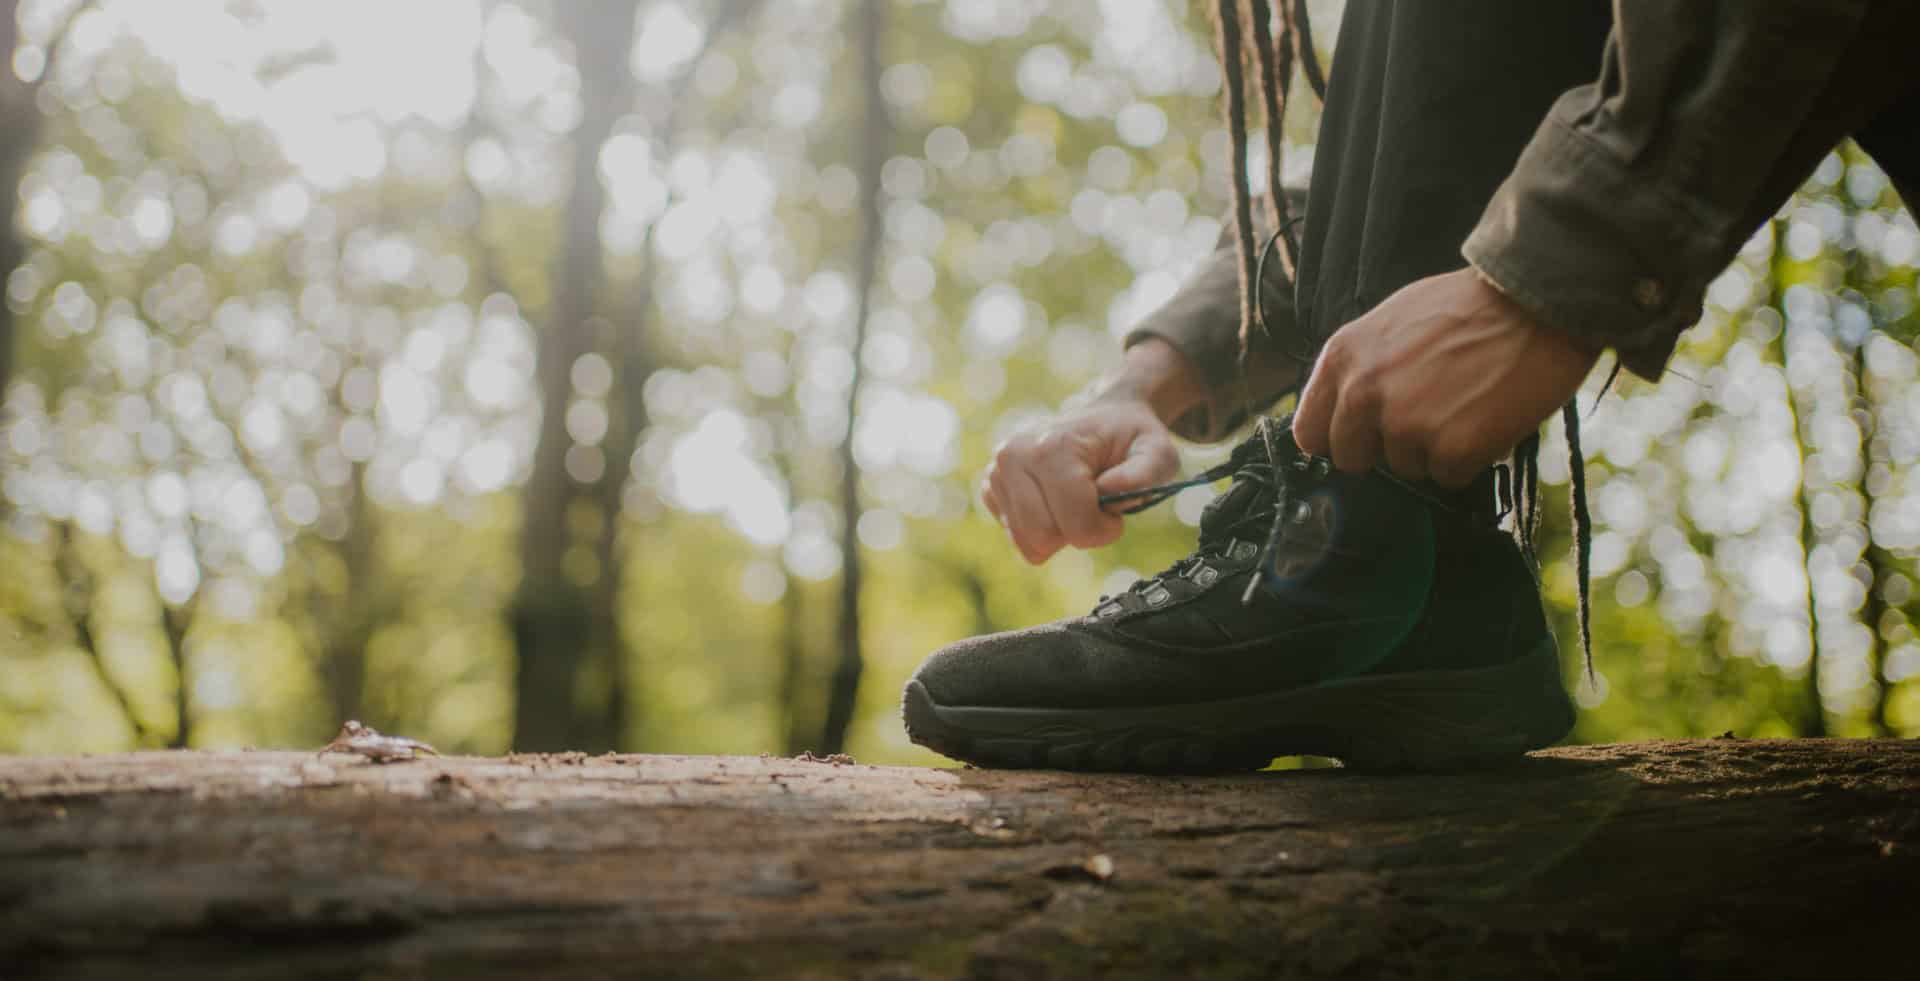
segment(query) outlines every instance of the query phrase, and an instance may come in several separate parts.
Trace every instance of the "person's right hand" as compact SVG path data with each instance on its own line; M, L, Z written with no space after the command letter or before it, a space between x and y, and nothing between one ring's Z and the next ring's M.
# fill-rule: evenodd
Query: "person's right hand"
M1171 480L1179 469L1179 458L1169 429L1145 398L1110 394L1087 406L1007 439L998 449L984 476L981 493L983 504L999 520L1024 558L1032 564L1043 563L1063 547L1096 548L1113 542L1123 531L1122 517L1099 506L1098 496L1141 489Z

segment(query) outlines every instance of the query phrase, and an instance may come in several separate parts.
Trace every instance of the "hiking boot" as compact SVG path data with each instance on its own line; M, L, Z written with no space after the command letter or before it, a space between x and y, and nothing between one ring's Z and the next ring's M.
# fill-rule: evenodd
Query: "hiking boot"
M1515 756L1561 739L1574 721L1529 560L1500 525L1492 472L1464 492L1402 481L1383 472L1346 475L1297 450L1286 423L1267 422L1202 481L1232 476L1232 484L1202 513L1198 547L1167 570L1100 601L1089 615L961 641L931 655L904 688L904 715L910 739L945 755L982 766L1174 772L1260 770L1278 756L1317 755L1372 769L1449 769ZM1147 492L1157 501L1182 484Z

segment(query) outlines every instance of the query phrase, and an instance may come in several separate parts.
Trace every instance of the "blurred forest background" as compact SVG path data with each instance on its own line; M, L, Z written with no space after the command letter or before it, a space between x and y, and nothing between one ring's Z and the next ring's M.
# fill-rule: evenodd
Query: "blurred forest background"
M1117 336L1170 293L1215 241L1228 183L1209 24L1187 0L330 0L20 0L3 3L0 153L5 309L0 318L0 751L46 753L172 746L317 746L348 716L463 752L564 748L699 752L849 751L868 761L933 762L900 732L898 687L922 656L953 638L1059 617L1187 551L1205 490L1138 519L1120 545L1028 568L972 498L977 476L999 438L1067 401L1118 361ZM1718 281L1670 376L1657 387L1626 379L1590 412L1598 679L1589 685L1565 652L1584 741L1691 735L1919 734L1920 387L1915 350L1920 233L1877 168L1843 147ZM1543 461L1553 500L1542 574L1563 638L1573 636L1558 433ZM1317 110L1302 98L1286 126L1292 182L1308 179ZM1315 1L1316 35L1331 46L1341 4Z

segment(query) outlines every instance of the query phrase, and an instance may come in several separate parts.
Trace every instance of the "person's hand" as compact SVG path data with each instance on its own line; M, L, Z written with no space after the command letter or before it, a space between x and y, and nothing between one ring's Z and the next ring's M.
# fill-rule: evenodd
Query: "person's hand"
M1128 349L1126 371L1088 405L1012 437L999 447L982 480L981 501L1003 526L1024 559L1039 565L1065 547L1096 548L1113 542L1123 531L1122 517L1099 506L1098 496L1150 487L1173 479L1180 465L1169 423L1204 396L1198 378L1184 356L1163 341L1151 340Z
M1363 472L1384 461L1396 475L1458 487L1469 484L1480 470L1496 462L1575 394L1600 353L1544 325L1469 268L1420 280L1404 288L1330 337L1302 395L1293 423L1295 440L1306 453L1330 457L1341 471Z
M983 479L981 495L986 508L1003 524L1017 549L1029 563L1041 564L1065 546L1096 548L1117 540L1123 529L1123 518L1102 508L1096 499L1101 495L1139 489L1168 481L1178 472L1179 461L1172 434L1144 400L1118 399L1099 402L1012 437L1000 446Z

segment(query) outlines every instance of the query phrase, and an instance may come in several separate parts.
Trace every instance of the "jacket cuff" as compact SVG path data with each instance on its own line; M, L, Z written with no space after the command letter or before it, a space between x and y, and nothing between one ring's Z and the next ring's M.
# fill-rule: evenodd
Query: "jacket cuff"
M1550 115L1534 136L1461 249L1465 258L1509 297L1549 327L1575 336L1594 347L1614 348L1625 368L1648 380L1658 380L1681 332L1700 319L1707 287L1718 270L1716 241L1703 230L1721 225L1648 174L1639 174L1587 137Z
M1151 338L1163 339L1182 353L1200 374L1206 394L1202 405L1176 421L1169 428L1181 438L1197 442L1217 442L1237 430L1254 413L1267 407L1299 383L1302 369L1280 352L1280 345L1297 334L1291 289L1270 271L1263 289L1264 310L1271 337L1254 333L1244 379L1241 373L1241 351L1238 331L1239 291L1237 256L1231 247L1214 252L1176 294L1124 336L1124 348Z

